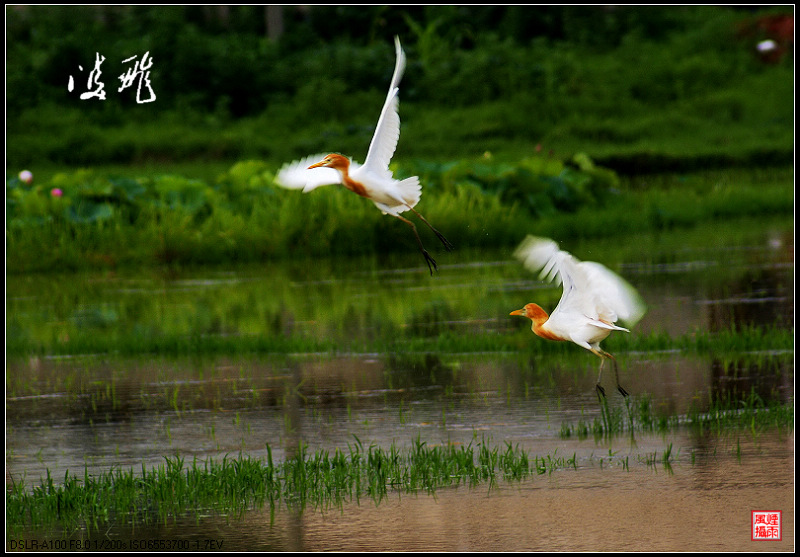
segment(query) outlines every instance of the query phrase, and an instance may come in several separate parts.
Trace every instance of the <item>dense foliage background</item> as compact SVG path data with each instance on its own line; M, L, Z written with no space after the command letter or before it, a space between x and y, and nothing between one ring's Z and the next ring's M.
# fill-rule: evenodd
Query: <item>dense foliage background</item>
M403 132L398 157L447 158L507 150L514 158L539 143L560 152L587 151L594 157L607 157L622 170L640 171L650 164L690 153L701 160L790 161L793 147L793 45L782 35L774 14L792 14L792 8L670 7L535 6L283 7L277 15L264 6L117 6L109 7L35 6L7 8L7 62L8 166L15 167L48 161L70 165L209 157L236 160L244 156L278 160L334 148L362 157L394 67L393 35L400 35L410 62L401 86ZM150 77L158 100L137 106L133 88L117 92L124 59L149 52L154 62ZM107 59L102 66L107 100L80 100L78 95L98 52ZM779 50L768 60L757 55L756 44L767 37L778 41ZM69 94L66 83L73 74L79 87ZM631 160L644 164L630 169Z
M272 178L282 163L314 153L337 151L363 161L394 66L393 35L400 36L409 61L400 92L402 132L392 168L399 177L419 175L426 190L420 209L460 247L511 246L529 231L589 236L681 226L720 216L789 215L793 209L794 114L793 8L789 7L743 8L719 6L482 6L342 7L330 6L7 6L7 137L6 164L7 270L22 271L149 263L212 263L259 260L291 254L374 253L416 249L412 239L398 241L397 223L358 197L320 190L308 196L275 188ZM134 87L118 90L127 58L152 56L151 81L157 100L139 105ZM98 54L106 58L101 67L107 99L79 99ZM688 178L679 173L707 171L741 169L737 176L703 174ZM756 46L770 39L776 48L760 53ZM23 168L33 172L33 182L17 177Z

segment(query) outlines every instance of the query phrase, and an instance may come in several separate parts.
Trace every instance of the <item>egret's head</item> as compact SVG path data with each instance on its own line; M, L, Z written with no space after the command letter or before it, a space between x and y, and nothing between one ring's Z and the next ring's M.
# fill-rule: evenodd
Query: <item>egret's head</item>
M540 306L534 303L528 303L521 309L513 311L508 315L517 315L521 316L526 317L533 320L542 319L542 318L546 319L548 315Z
M343 155L332 153L323 158L322 160L308 167L310 169L321 167L327 167L341 170L349 168L350 160L343 156Z

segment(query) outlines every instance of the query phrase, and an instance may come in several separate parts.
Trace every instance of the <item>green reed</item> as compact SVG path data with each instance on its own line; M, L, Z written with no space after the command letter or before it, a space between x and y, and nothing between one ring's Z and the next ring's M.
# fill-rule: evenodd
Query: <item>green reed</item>
M81 476L67 472L59 483L49 472L37 485L28 485L24 479L11 478L7 489L6 520L10 532L41 526L96 530L111 524L168 522L178 516L214 513L233 516L258 507L326 508L367 499L379 502L393 493L435 492L440 489L460 486L495 485L500 481L516 481L561 470L578 468L577 455L531 455L516 445L493 446L477 438L465 445L430 444L417 437L408 447L365 445L356 437L345 449L312 451L302 442L290 449L284 461L276 461L268 444L263 458L245 455L187 462L182 456L165 457L164 464L148 468L143 464L139 472L114 468L91 475L87 467ZM792 431L794 421L793 404L767 403L753 390L746 397L716 397L704 407L680 416L659 416L648 397L626 399L625 406L602 405L602 416L573 425L562 424L561 438L606 438L621 434L662 433L684 428L701 436L709 432L750 432L755 435L768 430ZM675 456L671 442L662 452L639 456L641 462L670 471ZM619 461L627 471L628 457L620 461L609 451L608 463Z
M789 432L794 428L794 407L793 400L787 403L777 402L767 402L752 388L748 393L716 395L709 394L709 399L701 405L696 405L684 414L662 415L655 410L649 397L627 397L622 405L610 406L607 398L600 399L601 415L590 420L581 419L574 423L563 423L559 435L564 439L575 437L582 439L592 437L596 439L638 433L657 433L662 434L678 430L687 430L695 434L711 433L722 434L728 432L748 432L755 436L765 431L774 430Z
M49 472L39 485L29 486L22 480L11 479L7 496L7 523L12 530L28 526L62 524L65 529L83 525L93 530L105 524L124 522L137 523L164 522L177 515L214 512L229 515L264 506L326 507L367 497L379 502L393 492L433 492L441 488L463 485L472 486L487 482L491 485L500 480L518 480L575 464L575 458L535 457L532 461L526 451L507 442L504 448L489 445L484 441L462 445L431 445L417 438L406 450L393 444L387 449L373 445L365 448L357 436L347 450L318 450L312 454L302 442L283 462L275 462L271 447L267 445L265 459L244 455L187 462L182 456L166 457L164 464L149 469L142 465L141 471L113 469L95 474L85 471L81 477L66 472L62 482L56 482Z

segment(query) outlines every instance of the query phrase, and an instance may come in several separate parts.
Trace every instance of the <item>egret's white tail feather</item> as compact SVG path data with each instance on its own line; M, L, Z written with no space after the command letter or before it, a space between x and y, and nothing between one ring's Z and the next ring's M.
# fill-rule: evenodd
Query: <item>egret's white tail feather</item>
M421 187L418 177L414 176L392 184L392 196L395 201L390 204L374 201L375 205L385 214L397 215L416 206L421 197Z
M397 185L400 191L400 194L407 206L414 208L421 198L421 186L418 177L414 176L414 177L407 178L401 181Z

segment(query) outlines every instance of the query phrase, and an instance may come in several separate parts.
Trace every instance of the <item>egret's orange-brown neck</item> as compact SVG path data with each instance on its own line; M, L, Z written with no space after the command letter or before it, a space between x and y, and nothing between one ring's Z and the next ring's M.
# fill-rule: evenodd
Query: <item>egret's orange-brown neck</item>
M535 303L528 303L523 309L512 312L511 315L520 315L531 319L532 323L532 331L538 336L545 339L557 341L567 340L556 335L543 327L544 323L549 319L548 313Z
M343 156L338 154L328 154L323 160L308 167L310 169L318 167L328 167L339 171L342 176L342 184L351 191L363 197L368 197L366 190L363 184L352 179L349 175L350 160Z

